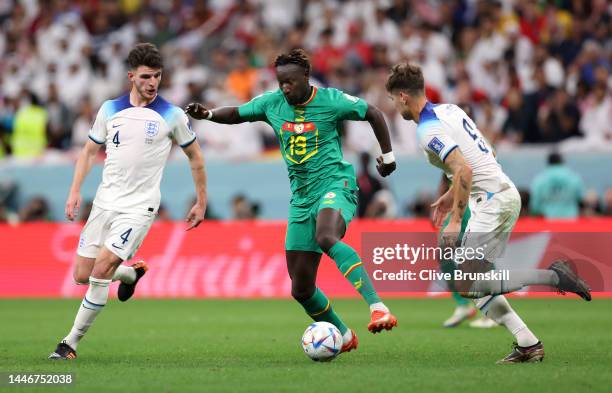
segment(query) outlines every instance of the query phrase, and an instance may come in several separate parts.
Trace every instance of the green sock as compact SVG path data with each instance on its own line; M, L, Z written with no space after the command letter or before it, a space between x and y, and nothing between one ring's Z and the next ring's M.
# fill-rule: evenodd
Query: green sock
M454 280L451 279L450 281L447 281L448 287L457 306L466 306L471 303L469 300L461 296L455 289L454 284ZM443 273L449 273L453 274L455 269L455 265L454 261L448 260L440 261L439 265Z
M338 328L342 335L349 329L334 311L329 300L321 290L317 287L312 297L300 303L304 308L307 314L315 321L323 321L331 323Z
M334 260L339 270L362 296L369 305L380 302L381 300L376 292L370 279L362 264L361 259L354 249L345 243L339 241L332 247L327 254Z

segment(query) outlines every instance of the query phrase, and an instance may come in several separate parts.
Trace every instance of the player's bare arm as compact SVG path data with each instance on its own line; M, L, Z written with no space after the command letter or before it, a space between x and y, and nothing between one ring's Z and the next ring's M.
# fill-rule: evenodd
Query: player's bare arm
M381 111L374 106L368 104L368 108L365 115L365 120L369 122L379 143L383 154L379 157L377 157L377 170L381 176L385 177L391 174L396 168L395 160L393 156L392 149L388 127Z
M196 202L190 210L186 219L189 224L188 231L196 227L203 221L205 214L207 203L206 176L204 158L198 143L192 143L183 149L189 160L196 193Z
M430 206L433 208L431 212L431 220L435 227L440 227L452 206L452 200L446 211L442 211L442 207L438 203L441 197L445 195L448 191L451 184L444 172L441 177L438 185L437 194L437 200Z
M449 224L444 230L442 234L443 240L446 245L451 246L455 245L460 231L462 218L466 210L471 189L472 179L472 169L464 158L459 149L454 149L446 158L445 163L451 170L453 177L453 183L447 192L436 201L432 206L434 209L434 221L439 227L450 210L451 216Z
M82 149L80 153L76 164L72 182L69 192L65 207L65 215L68 220L73 221L76 217L80 208L81 200L80 190L82 183L94 164L95 158L102 145L96 143L91 140L88 140Z
M247 120L242 119L240 115L237 107L222 107L214 109L208 109L199 103L190 103L185 108L185 113L197 120L209 120L217 123L228 124L237 124L245 122Z

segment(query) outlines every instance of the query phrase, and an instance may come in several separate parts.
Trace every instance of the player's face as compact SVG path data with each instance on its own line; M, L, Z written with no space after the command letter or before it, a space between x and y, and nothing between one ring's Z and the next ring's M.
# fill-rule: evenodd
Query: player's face
M402 92L395 92L393 93L389 93L390 98L393 102L396 109L401 115L405 120L414 120L411 113L409 109L410 105L410 101L411 97L409 95Z
M161 79L162 71L161 69L155 69L142 65L134 70L128 71L128 77L134 87L142 98L146 100L152 100L157 94Z
M288 64L276 67L276 74L279 85L279 87L290 105L297 105L307 101L310 90L310 84L309 86L308 76L303 68L294 64Z

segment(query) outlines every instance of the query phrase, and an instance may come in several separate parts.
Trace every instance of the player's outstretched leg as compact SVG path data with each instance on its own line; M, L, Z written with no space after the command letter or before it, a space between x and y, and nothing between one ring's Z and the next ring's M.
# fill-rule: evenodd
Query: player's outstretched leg
M357 253L352 247L342 241L338 241L327 253L336 263L340 271L359 293L370 306L371 319L367 329L373 333L378 333L384 329L390 330L397 325L397 321L379 297Z
M397 319L390 312L378 295L356 251L347 244L341 241L346 229L346 225L339 211L330 208L326 208L319 211L316 227L316 239L319 246L336 264L338 268L369 305L371 313L371 319L367 329L374 334L384 330L390 330L397 325Z
M591 300L590 289L586 282L577 275L572 269L570 264L566 261L556 261L547 269L531 269L509 270L509 278L505 278L485 280L479 280L471 282L466 281L458 285L464 289L460 290L465 297L478 298L488 295L496 295L510 293L531 285L546 285L557 289L562 293L571 292L576 294L587 301ZM459 265L461 269L465 269L469 265L468 269L473 271L473 266L483 265L483 271L488 270L485 263L477 262L474 264L470 262ZM465 290L466 286L470 290Z
M49 359L57 360L60 359L75 359L77 356L76 351L80 341L89 329L97 316L107 303L111 278L117 266L121 263L121 259L110 251L104 246L95 262L89 281L89 287L81 304L78 311L72 328L68 334L58 345L55 351L50 354Z
M123 302L124 302L131 298L135 291L136 286L138 282L148 270L148 266L142 259L129 267L121 265L118 267L113 276L113 281L120 280L121 282L118 288L118 299Z
M92 276L89 281L89 288L79 308L72 328L68 334L58 345L55 351L49 355L49 359L57 360L62 359L74 359L77 357L76 350L79 343L99 313L104 307L108 298L110 279L100 279Z
M357 348L358 340L353 330L348 328L338 315L335 312L329 300L323 292L315 285L316 279L316 274L321 257L320 253L308 251L293 251L287 250L286 253L288 272L292 281L292 295L302 306L307 314L315 321L323 321L331 323L338 328L343 337L343 344L341 352L348 352Z

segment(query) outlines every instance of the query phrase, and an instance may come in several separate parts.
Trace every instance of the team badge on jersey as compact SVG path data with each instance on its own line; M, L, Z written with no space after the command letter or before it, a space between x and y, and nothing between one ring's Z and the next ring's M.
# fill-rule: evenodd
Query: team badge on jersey
M307 132L316 131L316 125L312 122L285 122L282 126L282 130L298 134L298 135Z
M429 142L428 147L431 148L438 156L445 146L443 142L442 142L436 137L435 137Z
M159 130L159 125L160 125L159 121L151 121L147 120L146 122L145 120L145 130L146 136L151 138L156 136L158 134Z

